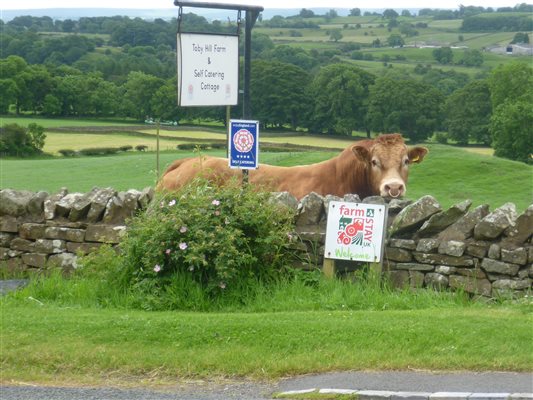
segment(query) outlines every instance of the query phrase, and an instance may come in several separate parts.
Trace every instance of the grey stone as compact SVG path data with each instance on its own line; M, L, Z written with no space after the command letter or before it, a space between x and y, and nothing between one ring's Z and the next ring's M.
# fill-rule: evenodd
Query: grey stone
M428 400L431 393L429 392L396 392L391 396L391 400Z
M474 228L478 222L482 220L489 212L489 205L482 205L468 212L454 223L438 234L438 238L442 240L464 240L472 236Z
M85 230L81 229L68 228L64 227L47 227L45 231L45 237L49 239L60 239L69 241L74 242L83 242L85 239Z
M88 254L99 249L101 247L101 243L83 243L67 242L66 245L67 252L77 254Z
M298 207L298 201L293 195L288 192L272 192L270 195L269 201L275 204L278 204L287 207L291 210L297 211Z
M489 247L489 243L484 241L471 241L467 243L467 246L465 252L468 255L470 255L478 258L482 258L486 256Z
M533 203L516 219L514 226L509 227L504 231L505 237L506 235L505 241L520 244L524 243L530 238L533 233Z
M457 275L451 275L449 278L449 285L451 288L463 290L469 293L486 296L488 297L491 295L492 287L490 282L486 279L478 279Z
M362 200L362 203L368 204L381 205L385 205L386 203L385 199L383 197L379 196L368 196Z
M400 199L393 199L389 202L388 207L388 211L390 215L395 215L397 214L406 207L411 204L412 204L412 200Z
M418 232L420 237L426 237L441 231L456 222L460 218L464 216L472 204L472 200L466 200L462 202L454 205L447 210L433 215L424 223Z
M120 192L108 202L102 221L107 224L123 224L127 219L132 217L138 209L138 199L141 192L130 190L126 192Z
M57 202L61 200L64 196L68 194L68 189L66 188L61 188L59 192L55 194L48 197L44 202L44 215L45 219L50 220L54 218L56 209Z
M510 393L473 393L470 397L469 395L469 400L507 400L510 395Z
M141 192L138 199L138 202L141 209L146 210L153 199L155 194L154 188L152 187L145 187Z
M420 288L424 286L424 280L425 274L422 272L414 270L409 270L410 286L412 288Z
M324 207L324 198L316 193L312 191L311 193L302 198L299 204L298 209L298 215L296 221L296 226L314 225L320 222L325 212Z
M487 275L484 271L479 268L457 268L455 272L455 274L479 279L486 279Z
M493 282L492 285L493 289L516 290L525 290L531 288L531 280L527 279L521 280L501 279Z
M525 248L522 247L514 249L509 249L501 248L501 259L503 262L507 262L522 265L526 265L528 257L527 256L527 252Z
M406 239L389 239L388 244L389 247L400 248L406 249L409 250L415 250L417 245L415 241L414 240Z
M432 271L435 269L435 265L417 263L397 263L396 265L396 269L401 270L408 270L427 271Z
M424 282L426 286L431 287L438 289L440 289L445 288L449 286L449 278L445 275L444 275L437 273L431 273L431 272L426 274L424 278Z
M50 256L48 260L49 265L59 267L66 269L70 268L75 269L78 267L77 260L78 262L77 255L70 253L63 253Z
M501 255L501 249L499 245L499 244L494 243L489 246L488 255L488 257L492 259L500 259Z
M407 270L394 270L386 272L386 276L388 277L390 283L393 288L401 289L407 287L409 283L409 274Z
M449 241L445 241L441 242L439 246L438 251L440 254L444 254L452 256L459 257L463 255L465 251L466 247L466 243L458 241L451 240Z
M360 400L379 400L390 399L395 393L396 392L388 391L366 390L361 390L357 392L357 398Z
M330 195L329 194L324 197L324 205L325 215L327 216L329 213L329 208L330 202L335 201L339 201L343 200L338 196L332 195Z
M87 221L94 223L101 221L106 209L108 203L117 193L114 189L110 188L93 188L91 199L91 205L86 217Z
M513 276L517 274L519 269L519 266L515 264L507 263L495 260L488 258L484 258L481 263L481 267L487 272L500 274Z
M69 193L60 199L56 204L55 215L58 217L63 217L67 218L74 204L74 203L84 196L82 193Z
M6 260L11 257L9 255L9 254L11 250L9 248L5 247L0 247L0 260Z
M434 392L436 393L432 393L429 397L429 400L467 400L468 398L472 393L470 392Z
M103 225L99 224L91 225L87 227L85 240L88 242L94 242L115 244L119 243L126 232L126 226Z
M404 208L395 218L390 228L390 233L391 237L397 236L404 233L413 231L419 227L422 223L428 219L434 214L441 211L441 206L435 198L429 195L426 195L410 205Z
M32 252L33 250L34 242L29 240L24 239L17 237L11 241L10 245L10 249L24 252Z
M345 194L343 198L343 201L347 202L356 203L360 203L361 201L361 200L358 194Z
M2 189L4 190L0 190L0 215L7 215L16 217L24 215L27 211L27 207L34 193L30 191L24 190Z
M42 224L32 223L24 223L20 225L19 236L24 239L31 239L35 240L40 238L44 238L45 230L46 226Z
M66 245L65 241L60 240L56 239L52 240L48 239L37 239L33 245L34 251L38 253L52 254L63 253L66 249Z
M429 238L425 239L420 239L417 244L416 249L417 251L426 253L430 253L435 252L438 250L440 242L438 239L434 239Z
M11 242L16 236L13 234L12 233L0 232L0 246L5 247L9 247Z
M399 248L388 247L387 249L386 247L386 258L389 260L400 262L408 262L412 260L412 257L410 252L406 250Z
M462 267L474 267L474 261L471 257L465 256L457 257L441 254L430 254L424 253L417 252L413 253L414 257L418 262L427 264L438 265L444 265Z
M47 259L47 255L46 254L36 253L24 253L21 257L23 263L27 265L32 267L43 268L46 264Z
M440 274L447 275L455 274L458 269L457 267L452 267L444 265L440 265L435 267L435 272Z
M27 207L29 214L35 216L43 216L44 208L44 203L45 201L49 196L48 192L42 191L38 191L40 192L35 193L30 200Z
M91 207L92 201L92 197L95 189L92 191L84 194L79 198L72 204L71 210L68 216L69 220L73 222L80 221L86 218Z
M513 226L517 218L516 208L513 203L508 202L495 210L486 216L478 223L476 225L474 229L474 237L478 239L492 239L496 238L503 233L503 231L512 226Z
M10 233L18 233L19 227L19 222L17 218L12 216L4 215L0 217L0 231Z

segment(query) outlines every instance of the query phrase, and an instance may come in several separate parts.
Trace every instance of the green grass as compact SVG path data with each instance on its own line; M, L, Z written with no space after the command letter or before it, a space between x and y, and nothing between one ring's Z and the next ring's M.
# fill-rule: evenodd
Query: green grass
M531 346L531 315L515 309L430 309L403 311L327 311L244 313L213 313L149 312L128 310L61 307L46 304L41 306L29 300L24 304L2 304L2 381L57 382L74 381L91 384L110 380L151 379L168 383L180 378L249 377L257 379L271 379L290 375L340 370L378 370L415 368L428 370L529 371L533 366Z
M128 121L124 120L118 121L95 119L71 118L73 119L65 118L60 119L54 118L48 118L28 116L27 117L13 116L6 116L4 115L0 117L0 125L15 123L24 126L26 126L31 123L35 123L44 127L45 128L68 127L104 126L114 126L137 125L143 125L137 121Z

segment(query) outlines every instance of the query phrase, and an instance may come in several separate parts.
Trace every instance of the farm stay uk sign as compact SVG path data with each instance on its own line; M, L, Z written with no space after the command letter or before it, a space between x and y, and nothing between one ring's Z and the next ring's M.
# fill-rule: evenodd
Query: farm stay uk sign
M384 240L386 207L381 205L357 203L334 201L329 202L326 236L325 250L324 257L332 259L372 262L380 262L382 257L383 241Z
M178 33L177 42L178 106L211 106L234 105L238 104L238 77L239 59L238 36L232 35L198 34L194 33Z
M258 165L258 151L259 145L258 141L259 131L259 121L235 120L230 120L228 140L229 168L250 169L257 169Z

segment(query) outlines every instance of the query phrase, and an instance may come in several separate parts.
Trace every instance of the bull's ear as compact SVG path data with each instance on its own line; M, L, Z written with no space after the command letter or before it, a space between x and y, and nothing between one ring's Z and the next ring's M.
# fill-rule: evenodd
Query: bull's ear
M408 154L409 162L412 163L418 163L422 162L425 156L428 152L428 149L424 147L414 147L409 149Z
M370 162L370 153L367 148L364 147L359 145L353 145L351 149L355 156L359 160L367 163Z

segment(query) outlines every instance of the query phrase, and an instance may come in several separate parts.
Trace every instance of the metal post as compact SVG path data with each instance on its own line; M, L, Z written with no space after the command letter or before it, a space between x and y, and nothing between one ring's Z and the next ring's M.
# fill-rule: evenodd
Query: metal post
M157 118L157 122L156 127L157 127L156 134L156 181L158 181L160 176L160 139L160 134L159 136L160 128L160 118Z

